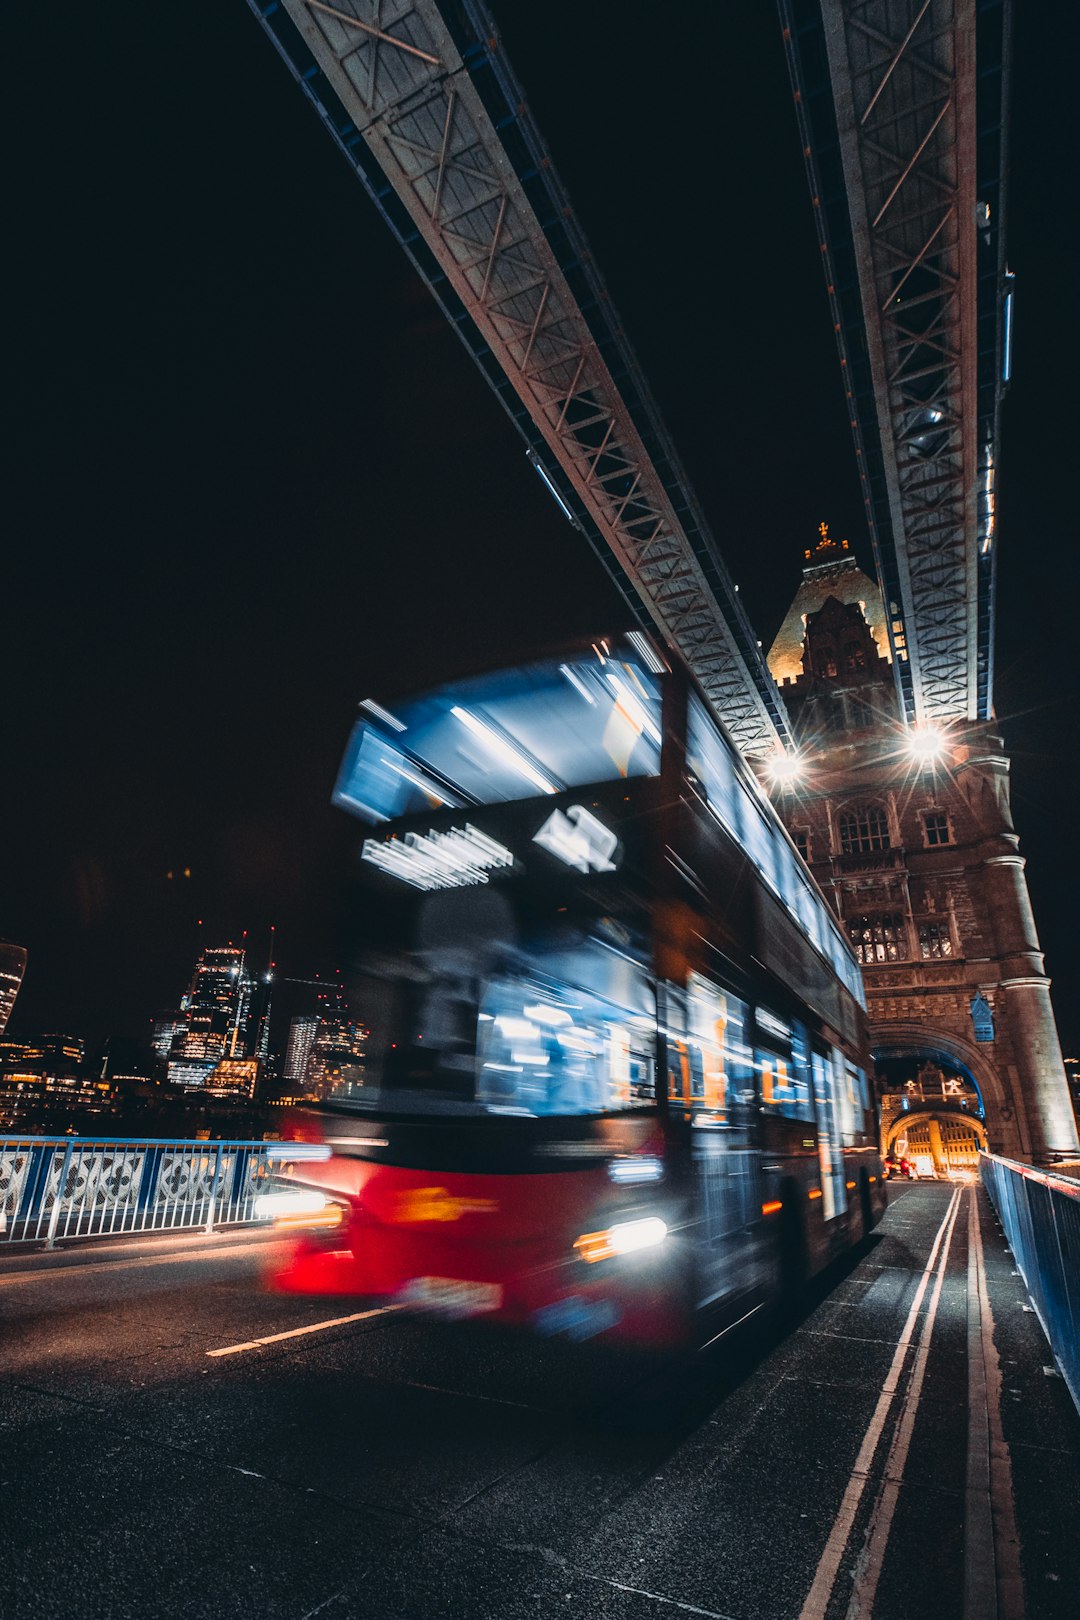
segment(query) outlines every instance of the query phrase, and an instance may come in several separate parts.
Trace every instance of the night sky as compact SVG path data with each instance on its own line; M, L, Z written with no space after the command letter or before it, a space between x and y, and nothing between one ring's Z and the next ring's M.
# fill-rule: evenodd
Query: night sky
M6 323L14 401L12 509L2 573L4 702L0 934L27 944L31 960L10 1033L61 1027L91 1036L147 1033L153 1012L178 1000L199 945L247 935L258 958L275 922L279 966L302 976L334 969L360 828L328 801L357 703L621 620L612 586L528 466L522 445L245 6L161 7L128 2L106 8L21 8L9 18L9 258L18 276ZM689 4L671 31L644 0L580 0L576 5L495 4L505 44L758 633L767 646L798 584L802 553L823 517L869 567L870 553L776 13L767 0ZM1015 380L1006 407L1000 494L997 704L1014 764L1014 804L1067 1050L1080 1044L1074 831L1077 800L1075 622L1079 583L1071 374L1078 348L1078 212L1064 176L1071 135L1069 56L1034 7L1018 20L1009 219L1010 263L1018 278Z

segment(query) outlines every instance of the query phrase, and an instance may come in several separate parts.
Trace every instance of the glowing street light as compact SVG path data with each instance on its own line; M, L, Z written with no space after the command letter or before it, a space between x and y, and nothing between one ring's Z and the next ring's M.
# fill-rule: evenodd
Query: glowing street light
M931 723L920 723L908 735L906 743L908 754L918 763L928 765L936 762L942 758L946 747L946 737L939 727Z
M768 760L767 769L770 780L774 785L784 788L792 786L802 779L804 772L804 761L797 752L780 749Z

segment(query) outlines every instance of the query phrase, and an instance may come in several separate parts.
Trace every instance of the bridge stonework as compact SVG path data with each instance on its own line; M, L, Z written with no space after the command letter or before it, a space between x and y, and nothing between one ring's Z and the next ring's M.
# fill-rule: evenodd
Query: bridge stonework
M1077 1130L1009 799L1009 763L993 723L954 724L945 729L943 754L936 760L913 761L896 701L881 594L842 545L825 539L815 553L769 658L799 743L801 775L771 788L775 803L862 961L876 1059L910 1058L913 1076L921 1060L942 1062L974 1080L983 1104L990 1151L1043 1164L1078 1157Z

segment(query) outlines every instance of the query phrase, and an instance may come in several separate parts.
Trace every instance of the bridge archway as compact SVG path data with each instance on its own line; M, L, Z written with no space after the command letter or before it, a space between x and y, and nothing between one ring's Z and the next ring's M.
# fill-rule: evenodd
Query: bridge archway
M971 1115L953 1111L921 1109L896 1116L883 1132L883 1153L907 1157L922 1173L949 1174L956 1171L972 1172L977 1167L978 1153L987 1149L986 1129L981 1120Z
M988 1149L990 1134L999 1135L1013 1115L1001 1080L986 1056L967 1040L923 1026L892 1024L873 1030L871 1038L882 1106L881 1152L903 1154L926 1173L947 1174L957 1170L970 1171L976 1166L979 1152Z

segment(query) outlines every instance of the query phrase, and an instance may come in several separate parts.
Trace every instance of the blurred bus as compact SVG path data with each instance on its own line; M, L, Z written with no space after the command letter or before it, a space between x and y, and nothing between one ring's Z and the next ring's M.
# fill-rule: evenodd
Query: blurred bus
M365 702L341 769L334 799L368 825L359 854L374 949L363 964L359 991L373 1035L364 1080L295 1119L294 1135L328 1144L330 1158L296 1165L285 1218L304 1226L275 1285L300 1292L372 1296L451 1317L477 1316L576 1339L600 1334L660 1345L718 1332L773 1299L796 1296L808 1278L870 1230L883 1208L860 970L829 909L763 792L677 657L640 632L402 699Z

